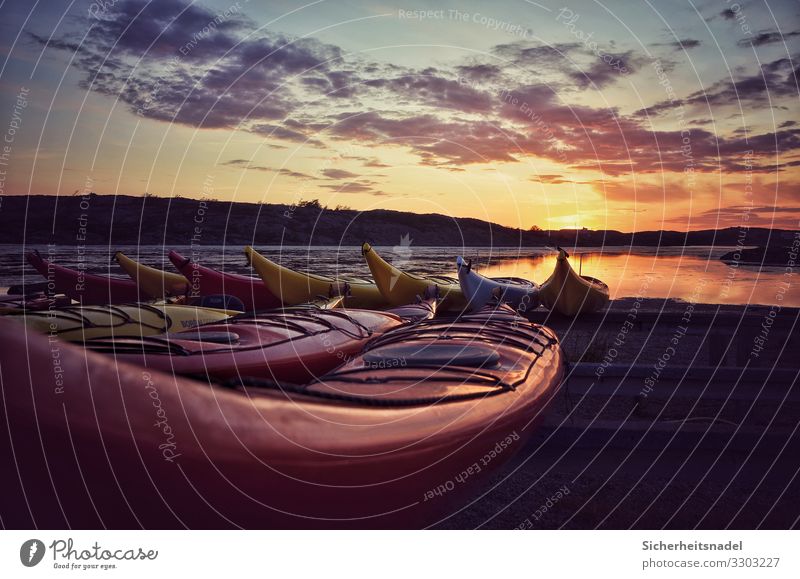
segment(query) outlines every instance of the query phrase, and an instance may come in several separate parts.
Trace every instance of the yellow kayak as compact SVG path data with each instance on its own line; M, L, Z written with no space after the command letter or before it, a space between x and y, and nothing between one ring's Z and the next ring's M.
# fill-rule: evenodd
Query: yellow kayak
M252 266L259 275L268 289L286 305L297 305L312 301L320 296L327 296L340 290L340 286L347 283L349 291L344 301L344 307L368 309L382 308L387 305L385 300L375 283L364 279L346 277L334 278L299 272L282 266L266 258L248 245L244 251Z
M438 308L444 310L463 309L467 302L457 279L440 276L420 276L403 271L382 259L368 243L363 243L362 252L368 264L377 285L386 300L393 306L400 306L415 302L417 296L424 295L428 287L435 285L438 289L442 301Z
M542 304L552 310L567 316L575 316L581 313L593 312L602 309L609 301L609 288L604 282L588 276L581 276L573 270L568 261L569 256L564 250L560 248L554 273L540 286L539 294Z
M141 264L118 251L114 256L117 262L138 285L141 291L156 299L184 295L188 292L189 281L183 275L169 272Z
M35 331L57 336L63 340L76 341L105 337L138 337L185 330L204 324L224 321L239 312L208 308L166 304L130 304L117 306L81 306L29 312L11 313L4 318L19 320Z

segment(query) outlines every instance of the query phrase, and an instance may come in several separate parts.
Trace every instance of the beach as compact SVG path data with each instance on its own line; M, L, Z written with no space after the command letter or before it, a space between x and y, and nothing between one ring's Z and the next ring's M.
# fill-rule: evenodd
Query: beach
M783 308L771 327L770 346L758 358L750 356L764 319L769 319L770 306L745 307L695 304L691 313L698 330L686 333L677 347L669 348L690 303L672 300L643 300L637 313L635 330L618 346L619 319L626 319L636 299L612 301L609 310L572 321L551 317L546 321L556 328L571 364L571 377L547 408L542 426L512 462L469 498L468 505L439 524L438 528L649 529L789 528L796 525L800 510L796 497L800 489L800 441L797 417L800 412L799 361L796 355L800 310ZM533 318L548 317L538 311ZM667 351L672 355L661 365Z

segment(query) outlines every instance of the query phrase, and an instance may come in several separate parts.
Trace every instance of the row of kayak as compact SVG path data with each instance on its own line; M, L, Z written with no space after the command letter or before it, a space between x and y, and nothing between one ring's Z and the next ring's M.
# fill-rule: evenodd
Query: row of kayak
M404 304L381 311L368 308L339 308L343 295L319 298L316 303L248 313L214 310L219 319L179 319L175 305L93 306L97 311L144 319L159 333L126 335L101 327L108 335L71 344L34 332L20 332L17 325L0 317L0 379L3 389L0 435L0 463L10 479L4 494L4 525L12 527L132 528L312 527L420 527L450 512L453 500L486 476L522 448L565 375L563 355L553 332L524 318L503 302L507 287L489 290L488 304L456 317L440 317L437 309L447 298L435 282ZM72 308L76 326L91 330L85 307Z
M331 277L296 271L272 261L249 246L245 248L245 255L259 277L225 273L201 265L171 250L168 257L179 273L168 272L139 263L120 252L115 253L115 260L130 277L126 279L92 274L54 264L35 252L27 254L27 261L46 279L53 289L84 305L113 304L167 299L181 295L196 299L206 296L223 295L236 297L238 310L251 311L302 304L321 297L343 292L345 307L378 309L408 304L434 284L441 298L440 309L448 311L476 311L492 300L503 301L521 313L536 308L540 303L552 310L568 316L599 310L609 302L608 287L601 281L577 274L570 266L567 253L560 249L553 275L540 286L521 278L488 278L475 271L470 264L459 257L456 262L458 278L416 275L396 267L381 257L369 244L364 243L362 251L373 278Z

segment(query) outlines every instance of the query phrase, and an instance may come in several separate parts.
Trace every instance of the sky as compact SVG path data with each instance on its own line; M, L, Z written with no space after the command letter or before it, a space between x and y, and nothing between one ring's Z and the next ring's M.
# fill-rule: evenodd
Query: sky
M800 228L800 4L796 0L752 1L498 1L494 2L218 1L155 0L15 1L0 3L0 195L99 193L295 204L305 199L361 210L381 208L484 219L515 227L615 229L623 231L684 230L745 226Z

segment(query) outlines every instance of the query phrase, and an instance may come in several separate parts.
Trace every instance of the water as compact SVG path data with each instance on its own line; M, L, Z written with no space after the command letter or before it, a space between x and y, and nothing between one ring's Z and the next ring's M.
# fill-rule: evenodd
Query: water
M795 275L786 276L784 267L751 268L747 267L732 268L717 259L732 248L722 247L605 247L601 248L580 248L572 253L571 264L585 275L598 278L608 283L612 299L640 296L647 298L668 298L727 304L776 304L788 307L800 307L800 293ZM551 274L555 263L555 252L544 248L451 248L414 246L407 248L375 247L379 253L400 267L411 271L455 276L455 257L460 254L472 261L478 272L489 276L513 276L526 278L541 283ZM365 275L369 272L358 247L282 247L258 246L258 250L286 266L327 275ZM76 267L84 266L90 272L120 275L122 270L110 259L111 251L107 246L88 246L78 249L72 246L30 246L26 249L38 249L46 258L49 250L53 260L65 266ZM176 246L171 248L208 266L236 273L252 273L239 246ZM0 245L0 286L41 281L40 276L23 261L21 245ZM174 271L166 257L167 251L160 246L121 246L115 248L144 263ZM791 283L788 290L780 284Z

